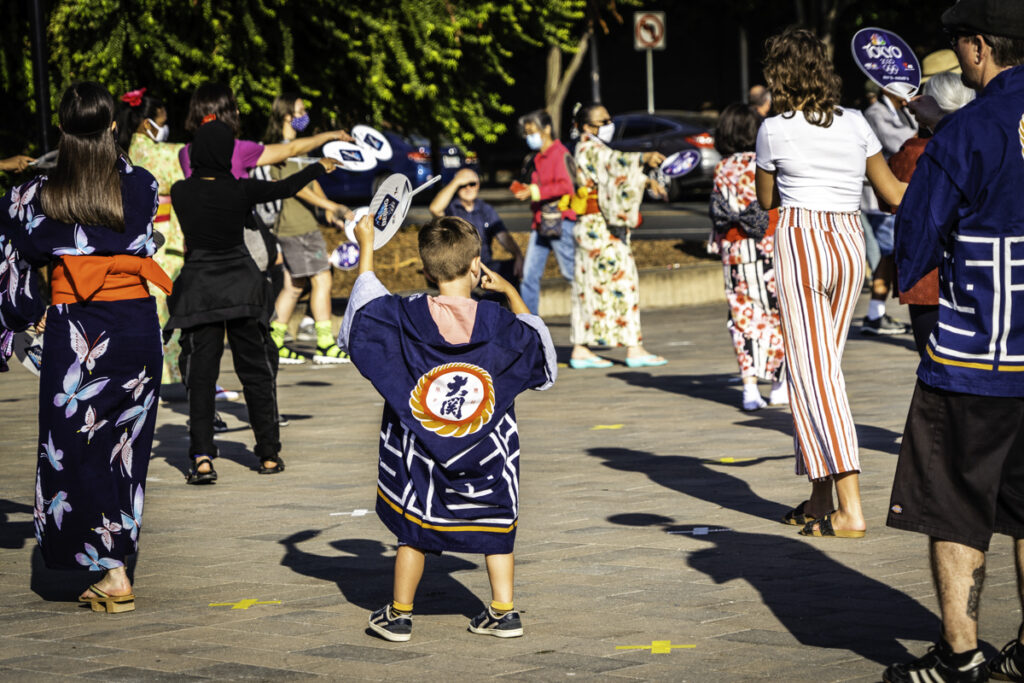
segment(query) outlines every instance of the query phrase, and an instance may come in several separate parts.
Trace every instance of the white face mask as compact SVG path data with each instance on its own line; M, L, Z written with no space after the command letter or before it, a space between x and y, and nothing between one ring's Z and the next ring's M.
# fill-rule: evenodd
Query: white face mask
M615 125L613 121L598 127L597 137L606 144L610 143L613 137L615 129Z
M166 124L159 127L153 119L145 119L152 127L156 129L156 134L152 133L149 127L146 128L147 135L156 142L163 142L167 140L169 136L169 126Z

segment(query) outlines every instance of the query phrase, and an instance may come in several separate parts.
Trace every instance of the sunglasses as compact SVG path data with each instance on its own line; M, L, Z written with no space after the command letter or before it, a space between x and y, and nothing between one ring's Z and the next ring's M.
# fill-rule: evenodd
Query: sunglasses
M971 37L979 34L969 32L957 31L952 32L947 32L949 36L949 43L951 48L955 51L959 44L960 38ZM986 35L982 35L982 40L992 48L992 44Z
M480 184L477 182L469 182L471 183L466 183L460 186L459 189L476 187Z

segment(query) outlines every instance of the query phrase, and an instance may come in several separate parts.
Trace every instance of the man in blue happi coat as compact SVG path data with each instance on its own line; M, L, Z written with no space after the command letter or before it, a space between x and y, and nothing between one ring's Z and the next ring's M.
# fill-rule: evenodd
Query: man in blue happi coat
M942 636L934 648L916 661L887 668L884 681L980 681L989 679L1024 681L1024 632L989 663L977 646L979 600L985 573L985 554L994 531L1014 538L1019 588L1024 596L1024 326L1024 52L1024 0L962 0L941 16L963 72L963 82L978 92L978 99L938 122L932 101L912 102L920 120L936 130L922 156L897 214L896 254L900 291L906 291L935 266L940 272L939 322L930 335L908 416L890 503L888 525L929 535L931 563L942 615Z

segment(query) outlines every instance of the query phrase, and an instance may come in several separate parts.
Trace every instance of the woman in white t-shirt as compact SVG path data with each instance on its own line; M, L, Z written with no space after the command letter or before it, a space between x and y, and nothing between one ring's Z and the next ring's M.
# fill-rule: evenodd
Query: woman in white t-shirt
M812 482L812 496L785 515L785 523L804 526L800 534L814 536L863 537L866 526L860 500L858 444L840 363L855 304L864 280L864 238L858 214L864 173L882 198L892 206L899 205L905 186L892 175L881 153L879 141L859 112L838 107L840 83L822 42L806 30L793 30L767 39L764 71L776 111L784 112L765 120L757 133L756 184L758 200L766 209L781 206L775 244L777 285L793 417L797 474L806 474ZM833 507L833 483L838 497L838 509Z

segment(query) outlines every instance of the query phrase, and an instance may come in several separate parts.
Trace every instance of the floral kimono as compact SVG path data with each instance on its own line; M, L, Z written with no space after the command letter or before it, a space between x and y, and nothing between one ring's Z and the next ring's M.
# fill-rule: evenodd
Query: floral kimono
M630 230L638 224L640 207L647 178L643 171L640 153L618 152L597 139L585 133L576 148L577 186L596 194L599 210L579 215L575 230L576 247L571 338L572 344L607 346L638 346L642 341L639 307L638 275L629 244Z
M132 139L130 154L133 162L151 172L159 184L159 205L154 224L155 229L164 235L165 245L152 257L172 280L176 279L184 264L184 237L170 199L170 189L174 182L185 178L177 157L184 144L158 143L145 134L136 133ZM162 377L163 384L182 382L178 364L180 331L176 330L164 346ZM156 300L159 321L163 326L169 320L169 313L166 296L158 289L154 289L153 295Z
M39 442L34 514L36 535L46 565L55 569L103 570L124 565L126 556L136 551L141 526L145 484L155 424L162 357L160 331L153 297L99 301L100 289L82 294L82 301L52 305L47 311L39 390ZM0 251L4 256L0 269L0 370L6 370L13 334L40 320L45 308L39 293L38 268L60 262L59 268L72 272L63 257L115 257L91 260L113 271L113 261L142 264L144 275L135 274L136 287L161 280L151 258L157 247L152 237L153 219L157 204L157 181L144 169L131 166L122 158L117 162L121 178L125 231L120 233L106 227L62 223L42 214L39 194L47 179L43 175L13 190L0 200ZM86 279L72 281L77 292Z
M774 230L778 217L778 211L765 212L757 202L755 186L755 152L740 152L722 160L716 167L710 209L714 226L708 246L710 252L720 254L722 261L726 296L729 306L728 327L742 378L755 377L768 381L780 381L784 368L784 352L776 289L774 266Z

